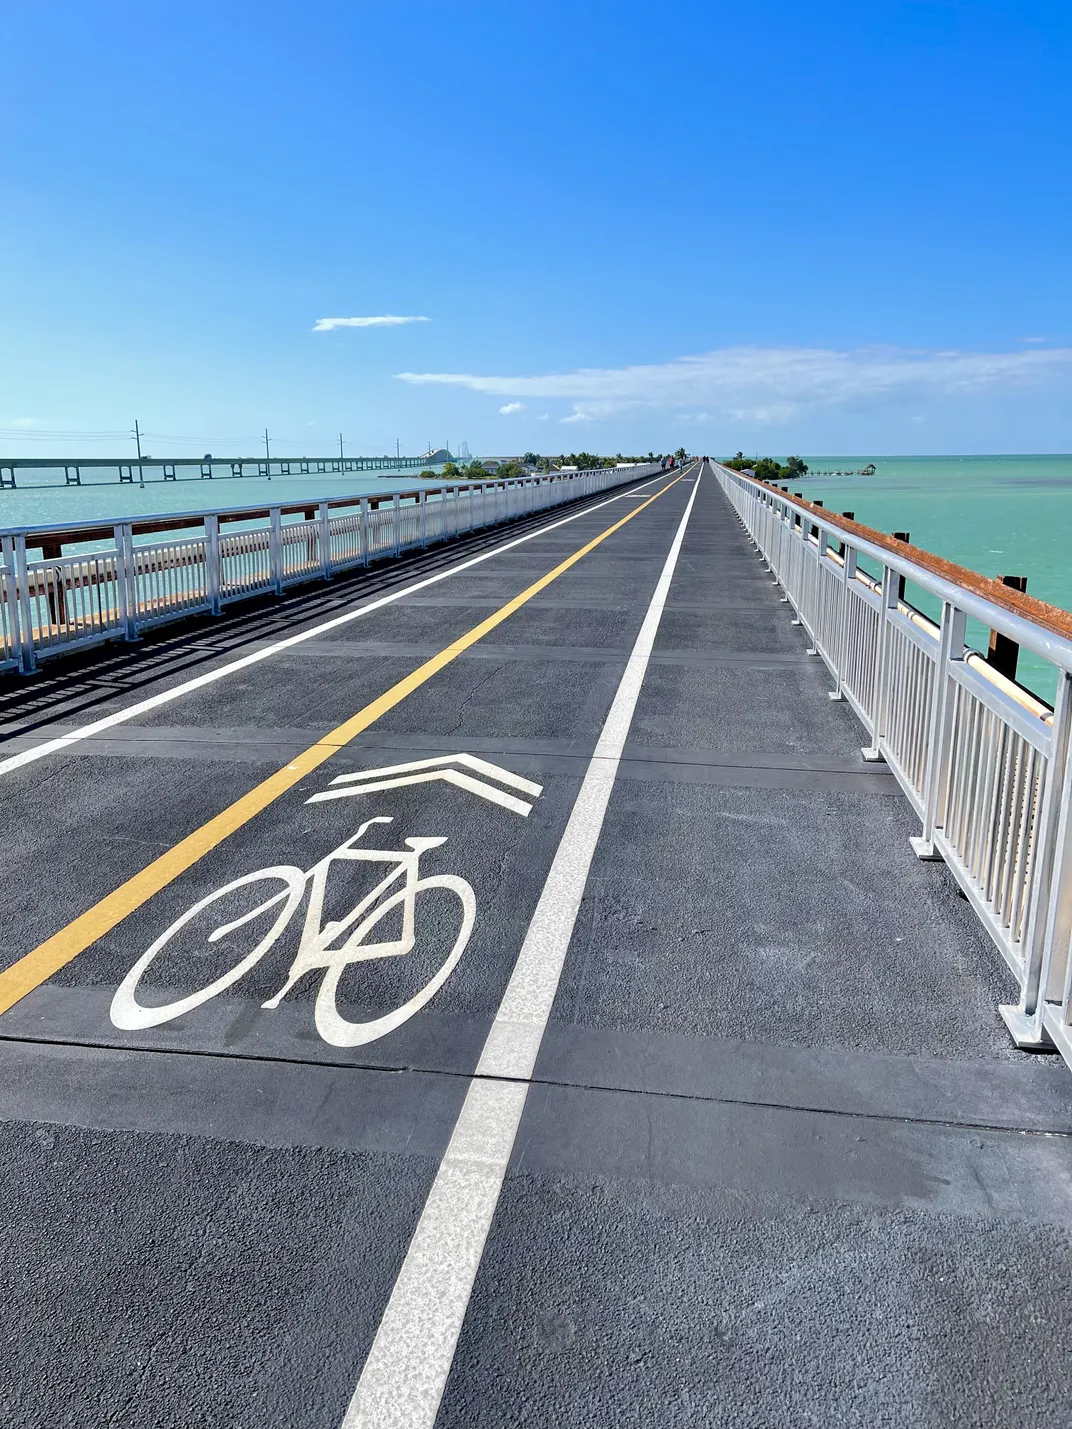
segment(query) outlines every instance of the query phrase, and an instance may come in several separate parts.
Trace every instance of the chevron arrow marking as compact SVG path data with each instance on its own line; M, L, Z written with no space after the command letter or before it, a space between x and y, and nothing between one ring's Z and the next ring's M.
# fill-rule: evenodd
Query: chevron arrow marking
M392 766L338 776L328 790L310 797L306 802L313 803L357 796L395 787L438 781L447 782L527 818L533 804L508 793L488 780L494 780L537 798L542 792L542 786L495 765L464 752ZM482 779L446 766L462 764L487 777Z

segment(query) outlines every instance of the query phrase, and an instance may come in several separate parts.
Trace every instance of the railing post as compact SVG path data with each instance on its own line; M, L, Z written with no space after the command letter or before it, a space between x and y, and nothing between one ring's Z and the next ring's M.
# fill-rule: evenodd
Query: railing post
M999 1009L1017 1046L1026 1049L1038 1049L1050 1045L1043 1024L1044 1002L1061 1000L1066 1008L1072 970L1070 943L1072 936L1072 673L1061 671L1054 709L1051 744L1036 843L1030 901L1025 922L1024 961L1019 1004L1003 1006Z
M367 497L362 497L360 503L360 539L363 559L363 563L367 568L370 558L369 544L370 534L369 505Z
M844 698L843 693L844 670L847 651L848 599L849 582L855 579L857 559L855 550L848 549L843 539L840 546L843 565L839 606L836 659L837 663L835 689L827 693L831 700L839 701Z
M318 504L317 511L318 535L321 578L326 581L330 579L331 573L331 540L330 513L328 503L325 501Z
M19 604L19 672L26 675L34 672L36 665L33 632L32 607L30 597L26 544L24 535L16 535L14 546L14 558L17 596Z
M217 514L208 514L204 519L205 542L205 579L206 597L212 616L219 616L221 612L222 592L223 588L221 548L219 530L219 518Z
M899 588L898 577L891 567L884 565L879 610L879 628L876 641L875 666L873 685L873 709L870 713L871 731L871 745L860 750L864 760L870 762L885 761L879 745L885 734L889 653L890 610L896 610L899 599Z
M15 556L15 537L5 535L0 540L0 555L2 555L4 575L4 601L7 612L7 626L10 656L18 658L21 670L22 656L21 626Z
M768 493L763 493L759 510L761 514L761 527L759 545L759 549L762 561L769 573L773 574L773 568L770 558L770 551L771 543L769 538L772 509L771 499Z
M827 533L821 527L817 527L817 542L816 546L814 592L813 629L812 636L813 642L818 638L817 633L821 628L821 619L823 604L823 571L828 549L828 540ZM805 651L810 656L819 656L817 645L813 643Z
M782 504L782 519L779 524L778 537L778 569L775 573L783 590L782 602L789 604L789 591L786 585L786 575L793 558L792 536L793 532L793 509L787 502Z
M423 550L427 547L427 491L423 488L419 494L418 528L420 545Z
M933 836L943 801L942 796L947 783L953 716L953 684L950 668L952 662L963 658L966 628L966 615L949 602L943 602L938 655L933 677L928 724L928 742L923 794L923 826L921 835L909 839L918 858L926 860L940 860L941 856L934 848Z
M133 546L132 527L128 522L114 527L114 536L118 557L117 563L119 622L123 629L123 639L129 643L138 640L137 625L137 576Z
M281 511L280 507L271 507L269 512L271 525L269 543L270 577L276 596L282 595L283 583L283 559Z
M398 557L401 551L401 530L400 497L397 492L392 495L392 514L394 541L393 548L393 556Z

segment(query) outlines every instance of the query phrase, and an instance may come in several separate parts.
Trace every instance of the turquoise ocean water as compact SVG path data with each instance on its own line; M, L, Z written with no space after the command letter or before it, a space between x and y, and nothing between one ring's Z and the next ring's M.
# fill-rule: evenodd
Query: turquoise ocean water
M907 531L915 544L988 576L1019 575L1028 577L1028 593L1067 610L1072 609L1072 455L1027 456L915 457L882 458L805 456L812 471L861 469L871 461L877 469L874 477L810 475L791 488L837 512L854 511L857 520L884 532ZM1023 651L1018 678L1050 700L1057 683L1052 668Z

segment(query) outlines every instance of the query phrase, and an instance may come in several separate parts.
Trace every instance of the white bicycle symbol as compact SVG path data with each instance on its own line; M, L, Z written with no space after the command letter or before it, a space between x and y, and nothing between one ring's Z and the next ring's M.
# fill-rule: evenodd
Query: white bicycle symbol
M397 1028L428 1002L444 984L462 956L474 926L477 905L471 885L460 877L443 874L420 876L420 855L447 842L442 837L408 837L404 851L354 847L372 825L393 823L391 817L379 816L362 823L357 833L305 872L295 866L277 865L241 877L199 900L168 927L135 963L113 996L110 1013L113 1024L123 1030L139 1030L159 1025L188 1013L231 987L263 958L287 929L309 886L310 894L298 950L281 990L261 1006L275 1009L291 989L309 970L324 970L315 1005L315 1024L322 1038L332 1046L349 1047L370 1043ZM196 992L164 1004L144 1005L136 997L141 979L161 951L201 912L237 891L261 883L281 883L283 887L242 916L216 927L206 941L215 943L280 905L280 911L268 931L233 968ZM348 1021L340 1014L335 1000L341 976L350 963L409 954L416 946L415 907L418 896L432 889L448 890L461 904L461 925L445 961L425 984L398 1009L363 1022ZM381 863L391 866L385 877L342 919L321 922L329 869L337 862ZM380 942L368 941L379 923L401 905L402 929L400 938Z

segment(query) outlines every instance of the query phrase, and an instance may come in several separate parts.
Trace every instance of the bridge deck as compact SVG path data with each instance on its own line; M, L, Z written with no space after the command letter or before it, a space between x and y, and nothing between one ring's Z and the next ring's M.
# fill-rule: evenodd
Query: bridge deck
M1058 1425L1071 1399L1072 1085L1062 1064L1016 1052L996 1011L1010 993L1003 966L943 866L915 860L913 818L888 771L860 761L861 730L806 644L713 479L692 471L326 587L0 687L1 760L139 706L109 727L3 771L2 924L0 1125L5 1205L0 1291L6 1425L387 1426ZM271 1011L299 943L300 913L247 975L183 1015L130 1031L112 1021L113 995L138 958L198 900L260 868L311 868L378 816L356 847L403 851L410 836L447 840L420 854L420 873L466 880L476 901L470 942L436 995L393 1031L362 1045L332 1045L313 1022L322 972L314 969ZM414 998L454 947L464 903L443 883L416 894L414 951L350 964L336 1001L347 1023L368 1022ZM175 1001L223 976L268 928L281 906L210 944L207 932L257 903L248 884L179 929L145 971L134 996L147 1008ZM336 777L465 753L529 784L469 767L478 789L436 779L310 804ZM381 864L334 863L324 913L341 920ZM467 634L626 515L631 518L479 639ZM381 696L442 651L452 656L390 701ZM397 909L374 936L402 936ZM338 619L385 595L396 597L356 619Z

